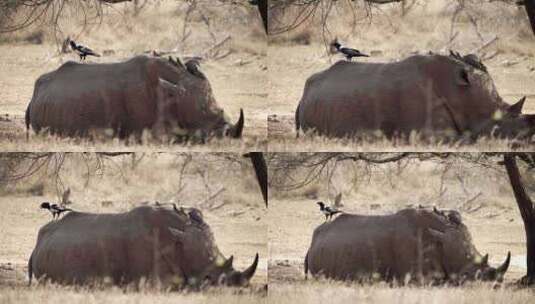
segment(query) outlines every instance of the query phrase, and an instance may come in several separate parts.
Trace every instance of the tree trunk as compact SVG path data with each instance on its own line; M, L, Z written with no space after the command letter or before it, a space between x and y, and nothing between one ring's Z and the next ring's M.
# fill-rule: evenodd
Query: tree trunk
M262 152L250 152L244 155L245 157L250 157L256 174L257 180L261 189L262 195L267 208L268 204L268 197L267 174L267 166Z
M530 285L535 283L535 216L533 203L525 191L516 162L514 153L506 153L504 156L504 161L517 204L523 220L526 235L527 257L527 274L521 281L522 284Z
M526 12L528 15L528 16L532 30L535 36L535 0L525 0L524 3Z

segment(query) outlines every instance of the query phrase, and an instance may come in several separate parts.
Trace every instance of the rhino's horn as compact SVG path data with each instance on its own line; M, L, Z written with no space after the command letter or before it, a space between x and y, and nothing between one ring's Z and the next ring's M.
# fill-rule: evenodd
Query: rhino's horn
M223 265L223 268L227 269L231 269L233 264L233 255L231 255L230 258L225 261Z
M234 126L232 130L231 135L234 138L241 138L242 133L244 124L244 118L243 109L240 109L240 114L239 118L237 122Z
M526 99L526 95L519 100L519 101L512 105L508 108L508 112L510 115L517 116L521 114L522 113L522 109L524 105Z
M242 272L242 278L248 281L251 279L255 272L258 265L259 257L258 252L255 257L254 261L251 266L249 266L246 270Z
M503 274L506 272L509 266L510 262L511 255L508 251L506 259L503 264L496 269L497 272Z

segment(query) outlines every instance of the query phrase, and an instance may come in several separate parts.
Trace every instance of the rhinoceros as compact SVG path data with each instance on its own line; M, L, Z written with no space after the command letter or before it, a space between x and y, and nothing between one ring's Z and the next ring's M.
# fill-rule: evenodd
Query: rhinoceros
M34 274L37 279L44 279L63 284L92 284L102 282L124 285L132 283L151 282L166 287L198 286L217 284L232 286L246 286L256 270L258 263L258 253L251 265L243 272L233 269L233 257L227 258L219 251L210 228L204 221L199 210L193 208L187 213L181 208L171 209L164 206L141 206L124 213L108 214L96 214L71 211L59 220L50 222L39 230L37 242L29 260L29 284Z
M408 282L440 282L461 283L468 280L502 280L510 261L510 252L503 264L495 269L488 264L488 255L482 256L473 245L469 231L463 223L459 214L454 211L446 212L442 211L438 212L420 208L409 208L390 215L378 215L368 216L352 214L342 214L332 221L324 223L314 230L312 241L305 258L304 265L305 277L309 272L315 276L324 276L332 279L365 281L378 279L387 281Z
M181 136L200 135L204 138L214 135L219 137L225 135L236 138L241 137L244 123L243 110L240 110L240 116L236 124L230 123L214 98L210 84L206 77L201 77L192 73L177 59L146 56L136 56L124 62L103 64L67 62L54 71L42 75L36 81L32 98L27 108L25 117L27 129L31 126L36 133L46 129L51 133L66 136L86 136L90 130L112 130L114 136L125 138L133 134L139 138L143 130L150 130L157 138L164 134Z
M413 132L417 132L424 138L433 137L442 140L460 139L468 141L483 137L529 139L535 131L535 115L521 113L525 98L512 105L505 103L499 95L491 77L482 63L474 55L460 56L457 52L449 56L435 54L411 56L398 62L386 63L372 63L339 61L327 69L313 75L307 79L302 97L295 112L295 120L297 136L301 127L303 131L312 130L318 134L333 137L355 137L382 134L388 138L406 138Z

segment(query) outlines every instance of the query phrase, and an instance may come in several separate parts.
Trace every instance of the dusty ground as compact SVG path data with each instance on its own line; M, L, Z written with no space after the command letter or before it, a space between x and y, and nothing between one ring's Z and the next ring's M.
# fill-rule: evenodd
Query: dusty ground
M304 280L303 263L306 252L310 244L313 230L324 221L324 217L319 211L316 202L321 200L331 203L338 192L343 192L342 210L349 213L368 214L388 214L409 206L415 207L420 204L424 206L459 210L472 235L476 248L482 253L489 253L490 263L495 265L503 262L507 251L511 251L512 261L505 282L510 283L520 278L526 272L524 229L506 175L502 170L484 169L474 164L456 163L444 171L445 165L434 163L415 163L406 166L401 164L382 165L373 168L351 163L339 163L331 183L327 183L326 174L319 181L298 190L287 192L270 189L269 232L269 274L270 300L279 303L321 303L326 301L343 303L349 300L367 303L448 303L454 302L471 303L479 299L486 303L500 303L506 299L510 303L527 303L529 298L534 296L533 292L517 291L512 286L494 290L490 284L470 284L459 288L447 287L419 287L415 286L390 288L387 284L363 285L314 279ZM440 176L444 176L442 186Z
M45 300L51 303L64 299L74 303L103 302L132 302L145 301L157 303L167 303L179 299L193 303L203 303L207 301L219 301L221 297L227 302L238 303L264 300L262 289L267 282L267 232L266 211L251 165L239 155L235 155L236 163L231 163L223 157L195 154L185 169L181 180L180 173L185 158L168 154L148 155L135 161L130 157L118 156L99 164L92 156L84 157L78 154L68 156L60 175L61 187L71 187L72 209L91 212L122 212L147 202L174 202L186 206L196 206L202 210L206 221L212 228L219 249L227 256L234 255L234 266L238 269L243 269L249 265L258 251L260 258L259 266L249 288L238 290L224 288L211 290L206 293L172 293L147 291L123 293L120 289L91 290L86 288L76 289L67 287L33 286L27 289L27 261L35 245L38 229L52 219L45 210L38 209L41 201L57 201L56 180L41 172L32 178L2 186L0 200L4 211L0 216L0 228L3 232L0 237L0 294L0 303L27 303ZM95 174L87 176L87 171Z
M344 43L372 56L368 58L357 58L361 62L390 62L402 59L414 53L424 53L431 51L446 54L452 49L464 54L475 51L484 61L500 95L508 103L516 102L522 96L528 96L524 109L525 113L535 113L535 40L527 24L527 17L523 11L504 6L485 3L467 10L476 16L478 24L477 32L472 23L461 17L454 27L455 38L450 42L450 34L452 11L451 4L455 1L426 1L426 6L417 6L404 17L400 16L399 6L383 6L381 11L376 11L371 22L365 16L357 15L362 20L357 24L355 32L350 31L351 14L343 14L343 2L339 2L341 7L332 10L326 33L327 43L336 37ZM427 149L456 151L458 147L435 145L430 147L421 142L392 146L385 142L374 143L333 140L316 137L296 140L294 117L296 107L302 95L306 79L312 75L327 68L337 61L342 60L341 56L329 54L326 50L322 29L318 19L295 31L272 37L268 49L270 115L273 115L268 122L270 151L314 151L318 148L322 151L356 150L361 151L403 150L408 151ZM495 146L499 149L510 149L510 144L500 141L480 144L463 150L487 151ZM478 52L478 48L497 36L497 40Z
M56 69L63 63L69 60L79 61L75 54L58 54L58 47L52 34L45 30L43 44L32 44L27 42L25 37L39 30L35 29L13 35L0 35L0 142L4 151L21 150L107 150L222 150L226 151L259 150L265 148L267 135L266 120L268 111L266 86L267 68L265 61L266 41L254 9L246 6L230 9L220 8L203 12L212 22L208 28L199 16L193 13L186 32L190 33L182 43L184 5L171 1L163 1L157 5L151 4L136 17L124 13L120 5L118 10L109 9L100 26L94 26L83 31L80 25L73 20L64 20L62 37L69 35L78 42L86 44L104 56L99 58L89 57L88 62L115 62L122 61L150 50L166 51L177 49L171 56L205 56L206 60L201 63L201 68L210 81L216 100L233 121L237 121L240 108L244 108L245 122L243 140L216 140L205 146L172 146L146 141L143 146L126 144L111 139L95 141L61 139L48 136L32 136L30 142L25 141L24 113L32 95L35 81L42 74ZM206 56L206 51L227 37L231 37L218 48L219 52L214 57Z

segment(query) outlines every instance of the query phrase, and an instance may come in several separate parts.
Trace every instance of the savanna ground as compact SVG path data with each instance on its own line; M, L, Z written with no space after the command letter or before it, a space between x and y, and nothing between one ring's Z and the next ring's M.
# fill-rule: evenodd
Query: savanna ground
M3 151L32 151L36 150L59 151L138 151L157 150L226 151L260 150L265 148L267 135L267 66L265 61L267 41L256 7L251 5L211 5L211 1L199 1L196 7L188 14L189 5L184 1L145 1L146 5L136 14L133 2L104 6L102 19L91 20L84 27L82 14L65 9L67 13L60 19L58 29L48 25L36 26L9 34L0 34L0 144ZM145 136L142 146L107 138L98 138L94 140L61 138L45 135L33 135L27 143L25 136L24 114L32 95L35 81L42 74L57 69L61 64L70 60L79 61L78 56L73 53L60 54L61 43L68 35L77 42L89 46L103 57L88 57L88 62L119 62L152 50L163 52L174 51L168 55L180 57L202 56L201 69L209 79L217 102L222 107L233 123L237 121L240 108L244 109L245 123L242 140L215 139L204 145L172 145L160 143Z
M269 151L378 151L480 151L511 150L511 141L495 140L484 140L475 145L459 146L440 143L429 144L419 140L411 140L407 143L392 143L386 140L356 142L351 140L331 139L310 135L296 139L294 116L297 105L302 95L306 79L313 74L326 69L338 60L343 60L342 56L330 54L327 45L336 37L344 43L372 56L368 58L358 58L354 60L369 62L390 62L399 60L416 53L426 53L430 51L445 54L451 49L463 54L476 53L487 67L501 97L508 103L517 102L521 96L528 96L523 112L535 114L535 37L531 31L525 9L497 1L462 1L466 6L451 25L458 1L426 0L415 0L416 5L403 14L399 3L378 6L367 11L361 2L352 2L359 8L354 15L346 1L337 1L329 14L324 28L322 20L328 5L319 6L314 16L294 30L271 36L268 51L270 115L268 121ZM289 24L296 15L291 13L280 17Z
M315 180L294 190L311 171L315 177L321 166L296 169L284 169L301 157L294 154L278 153L279 155L270 154L270 203L268 220L269 230L269 299L273 303L434 303L531 303L535 295L533 290L518 289L510 284L526 273L525 235L521 218L504 167L492 162L480 161L467 161L452 155L445 159L435 158L423 161L416 159L378 165L351 161L329 162ZM489 253L489 263L495 266L502 263L508 251L513 255L503 286L495 288L491 283L473 283L458 287L407 286L401 287L392 287L385 283L369 285L310 278L305 281L303 268L304 258L311 241L313 230L325 220L315 202L322 201L332 204L337 193L343 194L341 211L352 213L372 215L393 213L403 208L423 206L459 210L471 234L475 245L482 254ZM531 194L535 191L533 172L522 169L525 186Z
M267 212L250 161L239 154L140 154L110 157L81 154L53 155L43 167L30 177L0 184L0 203L3 211L0 218L0 303L53 303L62 301L68 303L177 303L203 303L207 302L246 303L266 301L264 287L267 282ZM138 292L109 287L95 289L33 284L31 288L27 286L27 262L35 244L39 228L51 220L51 215L38 207L42 201L60 201L63 192L67 187L71 189L70 206L73 210L99 213L124 212L138 205L171 202L181 205L200 208L215 237L218 247L226 257L234 254L234 267L242 271L253 261L255 253L259 253L260 261L250 287L238 289L232 288L214 288L199 292L172 292L144 289ZM0 170L3 179L14 176L3 154ZM17 173L22 175L32 162L26 160L18 167Z

